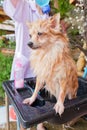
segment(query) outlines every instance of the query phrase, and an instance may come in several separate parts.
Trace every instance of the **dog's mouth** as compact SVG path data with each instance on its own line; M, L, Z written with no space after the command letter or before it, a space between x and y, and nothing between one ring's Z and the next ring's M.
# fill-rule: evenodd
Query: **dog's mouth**
M28 46L33 49L37 49L41 47L40 46L36 46L32 43L34 42L30 42L29 41Z

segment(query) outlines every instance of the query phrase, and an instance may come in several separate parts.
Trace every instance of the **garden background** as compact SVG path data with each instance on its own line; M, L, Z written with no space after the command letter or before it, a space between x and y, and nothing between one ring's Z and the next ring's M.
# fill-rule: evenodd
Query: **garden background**
M76 49L77 49L79 53L79 51L76 47L77 44L81 45L81 47L85 44L87 39L85 35L86 35L86 26L87 26L86 22L86 18L85 14L86 10L84 8L84 4L85 6L87 5L83 3L87 3L86 0L82 1L84 0L51 0L50 3L51 8L51 12L50 15L54 15L55 13L60 12L61 16L61 26L65 34L66 33L67 33L70 41L70 47L71 51L75 51L73 50ZM3 97L4 95L2 87L2 83L4 80L8 80L10 76L12 60L13 58L15 46L15 42L14 27L14 22L7 16L6 15L3 11L2 4L3 6L3 0L0 0L0 97ZM73 57L76 62L77 62L78 58L78 54L75 56L76 53L75 52L72 54L76 57ZM85 59L83 59L83 65L82 72L85 65ZM69 3L72 2L72 4Z
M70 44L71 55L75 62L77 66L78 74L78 76L83 76L84 70L85 65L86 67L86 58L84 57L87 57L87 0L50 0L50 2L51 10L50 15L53 15L59 12L60 12L61 16L61 26L63 33L67 34L69 38ZM2 105L4 102L5 97L4 93L5 94L3 89L2 86L3 81L8 80L9 80L11 71L11 67L14 54L15 46L15 42L14 25L14 21L11 20L4 12L2 7L3 3L3 0L0 0L0 100ZM86 130L85 128L84 126L84 130ZM54 129L56 130L56 128ZM85 125L86 127L86 124Z

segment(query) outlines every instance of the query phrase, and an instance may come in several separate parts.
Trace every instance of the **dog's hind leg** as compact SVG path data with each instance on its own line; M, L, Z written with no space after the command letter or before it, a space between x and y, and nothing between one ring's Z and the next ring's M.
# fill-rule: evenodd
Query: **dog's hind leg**
M54 107L54 108L57 114L58 112L61 117L61 115L64 111L64 103L66 95L66 88L67 84L66 80L67 82L66 78L63 78L59 80L60 89L59 87L57 91L59 91L59 95L56 95L57 102Z
M54 108L57 114L58 112L60 116L61 116L61 115L64 111L64 105L65 95L63 91L61 90L60 89L59 97L57 102L54 107Z
M63 126L65 129L66 130L69 128L69 129L73 130L74 128L73 127L75 123L80 119L78 117L76 118L71 121L70 121L63 125ZM74 92L68 94L68 98L71 99L76 98L76 91L72 91ZM63 130L64 130L64 129L63 128Z

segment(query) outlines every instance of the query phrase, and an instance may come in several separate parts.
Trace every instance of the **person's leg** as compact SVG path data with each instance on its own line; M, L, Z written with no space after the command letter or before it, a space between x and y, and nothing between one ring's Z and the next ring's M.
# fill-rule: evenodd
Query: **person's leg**
M44 127L43 123L41 123L37 125L37 130L47 130L46 127ZM27 130L25 129L24 129L20 123L19 124L19 120L17 120L17 130L23 130ZM29 130L31 130L31 128L27 129Z
M37 125L37 130L46 130L46 127L44 127L43 123L41 123ZM21 124L20 126L20 130L27 130L23 128ZM27 129L30 130L31 130L31 128Z
M25 129L21 126L23 125L20 125L20 130L31 130L31 128Z
M18 119L17 120L17 130L32 130L30 128L26 129L24 129L22 125L20 123Z
M43 124L44 123L41 123L37 125L37 130L47 130L46 126L45 128Z
M27 130L23 128L21 124L20 125L20 130Z

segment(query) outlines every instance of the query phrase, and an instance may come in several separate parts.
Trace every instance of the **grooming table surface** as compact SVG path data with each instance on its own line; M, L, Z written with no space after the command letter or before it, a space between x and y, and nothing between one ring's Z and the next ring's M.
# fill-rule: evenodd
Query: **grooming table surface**
M40 96L38 93L38 96L35 102L30 106L22 103L25 98L31 97L32 94L35 86L35 78L33 78L25 79L24 86L24 88L15 90L17 89L14 88L14 81L7 81L3 82L3 87L6 93L10 100L12 105L13 105L19 119L24 128L28 128L36 124L41 122L46 121L58 124L63 124L77 117L80 117L86 114L87 114L87 80L84 79L80 77L78 78L79 86L79 87L77 95L78 97L75 99L70 100L66 100L64 104L65 105L65 109L63 115L62 113L61 117L57 114L56 114L54 109L53 109L55 102L55 98L50 98L49 93L47 96L47 92L45 96L44 89L42 92L41 90Z

